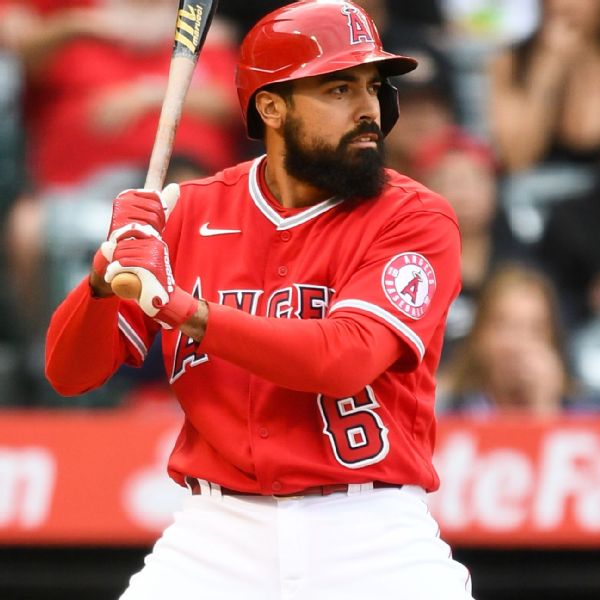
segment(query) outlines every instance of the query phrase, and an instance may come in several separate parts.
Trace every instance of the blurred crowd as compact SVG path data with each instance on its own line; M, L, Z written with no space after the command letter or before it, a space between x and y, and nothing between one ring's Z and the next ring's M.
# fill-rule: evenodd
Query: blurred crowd
M462 234L462 292L451 307L439 381L439 414L458 412L486 416L519 409L541 415L600 410L600 64L600 0L356 0L374 17L387 50L418 58L419 69L393 81L400 93L401 118L387 138L387 163L445 196L456 210ZM177 0L0 0L0 217L3 232L0 259L0 406L107 406L170 401L160 356L155 347L142 369L123 368L103 389L73 399L58 398L43 378L44 337L50 313L69 289L88 271L91 257L105 236L113 197L122 189L142 186L166 83ZM245 139L233 77L240 39L261 15L287 2L268 0L221 0L191 83L167 178L174 182L199 177L263 152L260 145Z

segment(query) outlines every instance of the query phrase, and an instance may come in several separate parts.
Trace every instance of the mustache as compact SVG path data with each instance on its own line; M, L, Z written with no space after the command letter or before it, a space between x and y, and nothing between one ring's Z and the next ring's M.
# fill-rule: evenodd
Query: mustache
M377 144L379 145L383 140L383 132L377 123L371 122L363 121L353 130L343 135L339 144L340 147L347 145L355 138L363 134L375 134L377 137Z

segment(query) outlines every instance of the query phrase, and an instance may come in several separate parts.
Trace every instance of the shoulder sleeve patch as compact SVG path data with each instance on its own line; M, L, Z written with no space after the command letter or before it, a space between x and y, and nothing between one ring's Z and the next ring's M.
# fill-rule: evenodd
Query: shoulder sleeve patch
M417 320L424 316L430 304L436 289L436 280L435 273L429 261L423 256L416 253L408 252L394 256L384 268L381 281L384 292L391 304L407 317Z

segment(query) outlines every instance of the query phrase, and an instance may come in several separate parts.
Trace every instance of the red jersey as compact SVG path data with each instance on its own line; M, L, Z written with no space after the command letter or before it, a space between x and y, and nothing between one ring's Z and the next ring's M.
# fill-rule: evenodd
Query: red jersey
M123 127L111 132L98 131L91 115L93 107L105 93L134 82L155 81L157 86L164 86L169 66L171 41L166 41L163 47L142 51L98 40L78 39L70 42L55 52L45 67L43 76L31 89L32 110L28 114L28 125L33 141L31 145L31 167L40 185L56 185L75 184L104 168L117 165L145 166L153 144L160 110L159 106L147 110ZM185 111L178 128L174 152L190 156L212 171L222 168L237 158L236 144L238 140L236 127L217 124ZM223 44L207 44L196 69L191 87L213 85L235 98L235 89L232 78L223 76L234 68L235 56L233 49Z
M260 494L283 494L322 484L377 481L418 485L433 491L440 483L433 467L435 371L439 362L447 310L459 290L460 242L456 218L447 201L411 179L388 170L389 180L380 196L360 203L331 199L306 208L285 210L270 195L263 179L264 157L204 179L181 184L181 197L165 229L175 280L183 289L210 302L206 335L200 345L177 330L163 330L163 354L172 387L185 413L185 421L169 462L169 474L181 484L186 475L203 478L236 490ZM114 298L93 299L84 281L55 313L50 329L47 363L64 362L64 377L72 377L63 390L73 394L101 384L122 359L140 365L158 327L135 303ZM397 344L397 355L359 390L351 377L368 354L336 356L339 367L331 383L315 383L319 356L311 345L306 346L300 364L288 364L285 340L308 320L323 324L358 322L368 341L370 328L382 330ZM103 367L93 367L73 381L73 361L98 361L100 339L108 356ZM314 346L327 348L322 355L335 356L338 349L329 338L321 341L317 330ZM252 324L258 322L262 327L277 326L270 334L252 339ZM71 323L74 340L59 338ZM253 353L269 360L253 361ZM97 340L90 355L90 340ZM366 352L378 353L375 345Z
M167 37L156 40L148 47L85 35L74 36L64 40L45 54L43 65L32 75L27 77L25 89L25 121L28 138L28 166L38 187L77 185L106 169L121 167L145 168L154 143L161 106L157 102L136 112L115 128L105 129L97 125L96 109L111 95L128 90L133 94L134 84L147 84L162 90L166 85L173 42L169 31ZM216 122L203 116L186 104L178 127L173 152L194 159L209 172L220 170L240 157L241 123L236 117L230 123ZM189 90L215 88L233 107L238 102L233 74L237 61L237 48L226 39L209 35L193 74ZM99 0L32 0L25 7L44 17L56 17L69 9L102 7L107 2ZM4 7L23 5L12 0L0 0L0 14Z

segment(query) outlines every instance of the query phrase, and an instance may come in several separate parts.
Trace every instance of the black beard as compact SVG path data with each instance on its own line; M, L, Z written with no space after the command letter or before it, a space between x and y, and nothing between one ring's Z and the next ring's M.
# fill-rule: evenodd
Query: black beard
M325 191L332 196L349 200L374 198L381 193L387 180L387 176L384 169L384 154L383 135L378 125L372 122L361 122L356 129L343 136L336 148L323 142L318 143L309 148L300 141L301 121L288 115L283 131L286 150L284 165L288 174L299 180ZM371 133L378 134L377 148L349 149L349 145L358 135Z

